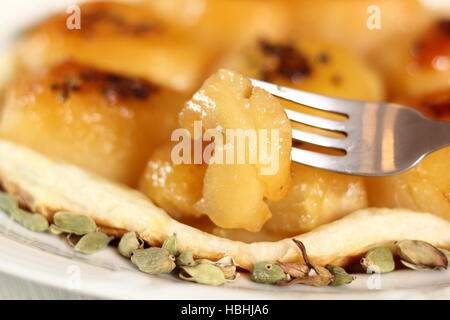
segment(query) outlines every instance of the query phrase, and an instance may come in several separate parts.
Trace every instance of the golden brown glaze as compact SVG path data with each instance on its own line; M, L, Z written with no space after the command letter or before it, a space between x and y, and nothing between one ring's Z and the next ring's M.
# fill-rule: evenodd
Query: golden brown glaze
M445 90L431 93L421 97L412 100L410 104L420 111L426 116L433 119L444 120L450 121L450 88L449 90Z
M176 127L176 116L184 100L182 96L170 90L159 87L143 79L128 77L83 66L71 62L67 62L51 69L43 75L35 76L25 75L12 84L8 90L0 124L0 136L29 146L50 156L71 162L118 182L135 185L150 153L158 145L169 140L171 131Z
M418 41L413 49L413 56L417 59L417 63L422 67L439 69L439 63L436 59L448 57L450 56L450 20L441 20L436 23L430 28L428 32L424 34L420 40Z
M439 91L444 91L450 89L450 36L448 32L448 27L450 20L439 20L418 34L412 34L406 37L399 39L395 39L386 44L385 54L375 54L373 60L375 64L384 75L389 94L389 100L404 101L409 101L414 98L427 95Z
M287 0L291 5L292 22L294 29L292 33L298 38L305 38L311 40L318 39L336 44L342 47L349 49L354 53L364 56L386 53L387 47L387 42L398 40L421 31L432 21L433 17L422 5L420 0L312 0Z
M207 49L199 45L190 34L173 27L166 22L162 21L145 7L115 2L93 2L80 5L80 29L69 29L66 25L68 15L64 13L55 15L29 30L22 37L19 47L19 64L27 71L39 71L68 59L100 69L135 77L140 77L161 85L183 91L189 91L195 89L199 85L213 60L215 54L212 48Z
M172 216L177 219L184 219L199 216L203 214L196 209L194 204L202 198L203 181L206 168L206 164L201 164L197 165L191 164L174 164L171 159L171 153L174 143L168 143L155 150L150 157L147 163L145 171L141 178L139 188L143 193L150 197L155 204L162 208Z

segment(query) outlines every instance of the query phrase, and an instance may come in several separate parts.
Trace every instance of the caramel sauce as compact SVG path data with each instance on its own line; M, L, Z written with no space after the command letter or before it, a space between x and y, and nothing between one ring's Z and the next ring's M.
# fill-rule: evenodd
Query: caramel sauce
M442 57L449 59L449 68L450 66L450 20L442 20L434 25L417 44L413 51L414 56L419 66L426 68L431 68L439 70L438 59Z
M414 102L414 106L426 116L433 119L440 120L450 120L450 90L445 90L426 95L418 99Z

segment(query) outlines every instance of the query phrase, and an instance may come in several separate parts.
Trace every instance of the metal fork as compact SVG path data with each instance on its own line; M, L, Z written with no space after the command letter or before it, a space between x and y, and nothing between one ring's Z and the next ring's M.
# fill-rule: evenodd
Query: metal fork
M291 110L285 109L288 117L291 121L309 126L345 134L345 138L337 138L293 129L292 133L293 141L304 142L322 147L343 151L346 155L340 156L306 150L293 146L291 155L292 161L306 165L342 173L367 176L381 176L395 174L410 169L424 158L429 153L450 145L450 121L440 121L427 119L417 111L409 107L393 103L358 101L325 96L293 89L254 79L251 79L253 85L264 89L273 95L311 108L339 114L347 116L346 120L333 120Z

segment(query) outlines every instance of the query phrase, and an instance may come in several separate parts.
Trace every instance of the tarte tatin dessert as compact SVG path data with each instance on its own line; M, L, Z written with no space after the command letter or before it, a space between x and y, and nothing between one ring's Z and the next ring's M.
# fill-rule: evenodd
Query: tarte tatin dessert
M18 34L8 65L11 75L4 83L0 113L0 172L2 209L26 227L31 225L27 217L45 216L51 232L81 235L74 249L91 254L90 238L106 245L113 237L121 238L119 250L146 273L163 273L181 267L180 278L208 284L222 284L195 279L196 271L211 265L224 271L226 280L232 279L221 266L230 265L251 271L254 281L271 283L340 284L352 281L340 281L345 267L360 262L364 269L377 265L379 272L392 271L398 258L409 268L446 268L450 236L450 147L435 151L408 172L386 177L365 177L340 174L291 162L292 127L329 136L340 134L291 123L283 109L288 108L326 117L340 117L289 104L252 85L250 77L289 87L330 96L372 101L393 101L412 106L431 119L450 120L450 20L413 0L309 1L269 0L139 0L116 2L86 2L71 13L60 12ZM235 129L254 133L255 146L245 146L229 158L225 158L238 147L227 134ZM366 10L373 5L383 12L381 29L376 27L376 11ZM276 132L275 141L269 136L264 132ZM72 229L81 223L83 232ZM316 150L316 146L304 145L305 149ZM417 258L419 251L428 253Z

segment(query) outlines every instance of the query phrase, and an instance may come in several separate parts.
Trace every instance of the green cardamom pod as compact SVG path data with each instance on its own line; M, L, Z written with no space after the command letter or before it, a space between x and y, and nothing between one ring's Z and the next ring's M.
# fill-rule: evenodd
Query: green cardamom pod
M10 214L10 212L14 210L18 207L17 202L17 201L6 193L2 192L0 192L0 209Z
M214 262L210 260L206 259L202 258L204 259L198 259L194 261L199 264L201 263L210 264L214 264Z
M169 273L174 270L176 266L175 261L176 258L167 250L162 248L149 248L143 249L134 250L131 259L132 263L136 265L141 271L150 274L154 274Z
M19 208L16 200L4 192L0 192L0 209L7 212L13 219L15 221L31 231L40 232L46 231L49 225L47 219L43 216L39 214L34 214L26 211Z
M360 260L361 265L364 269L364 270L368 271L372 273L387 273L393 271L395 268L395 263L393 255L390 249L391 248L379 246L381 247L376 247L369 250L364 257Z
M329 285L334 286L339 286L348 284L352 282L355 278L355 277L347 273L344 268L337 266L332 265L327 263L326 268L330 273L335 277Z
M442 251L430 244L426 242L418 240L403 240L396 243L397 251L402 263L409 268L417 270L423 270L427 269L438 270L447 269L448 261L446 255Z
M81 237L81 238L74 247L75 251L86 254L91 254L101 250L105 248L114 237L111 237L102 232L97 231L88 233Z
M49 226L49 224L47 220L43 215L30 213L19 208L17 209L16 209L12 215L14 220L15 220L20 224L26 228L32 231L38 232L42 232L47 230Z
M138 238L138 237L135 232L126 232L122 237L119 243L118 248L119 253L125 257L130 258L134 250L136 250L140 248L142 248L143 244L142 240Z
M88 233L95 232L97 228L95 221L91 217L84 215L75 213L65 212L57 212L54 216L54 224L62 230L67 233L72 233L78 235L84 235Z
M196 264L195 260L194 260L192 251L188 250L183 252L177 257L176 262L177 266L192 266Z
M277 282L282 281L290 280L290 276L285 273L281 267L276 264L264 261L263 261L254 265L251 272L251 280L255 282L262 283L272 284Z
M237 279L239 275L237 271L237 267L238 265L233 258L233 257L229 256L225 256L214 263L214 265L220 268L224 274L225 278L229 281L233 281Z
M313 270L315 274L310 275L303 277L294 278L289 281L285 281L277 282L277 285L282 286L287 286L295 284L301 284L313 286L325 286L331 284L334 279L333 274L324 267L315 265L311 265L311 269Z
M53 224L52 223L49 227L50 234L51 233L55 235L59 235L63 233L64 233L64 231L55 225Z
M171 253L169 254L171 254L176 257L177 256L180 254L178 247L178 241L176 235L174 234L166 239L163 243L162 248L165 249Z
M202 263L194 266L184 266L180 267L180 271L179 276L181 279L207 285L218 286L224 284L226 280L225 276L220 268L214 265L206 263Z
M237 269L238 265L235 261L231 256L226 256L216 261L215 262L207 259L200 259L196 260L196 263L201 264L209 264L214 265L222 270L225 276L228 281L232 281L236 280L239 276L239 272L237 272Z
M450 260L450 251L445 249L439 249L446 257L449 262Z

